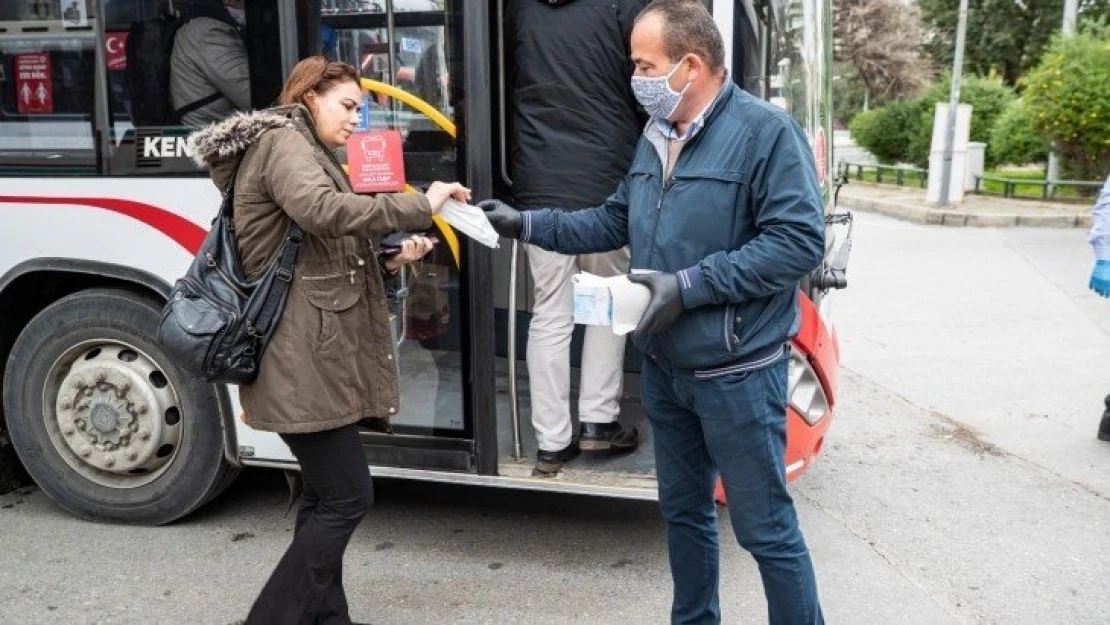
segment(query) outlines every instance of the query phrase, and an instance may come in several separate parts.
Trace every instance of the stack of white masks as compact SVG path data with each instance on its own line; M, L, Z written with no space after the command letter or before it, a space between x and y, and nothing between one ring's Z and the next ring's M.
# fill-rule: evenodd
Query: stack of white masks
M651 294L647 287L630 281L626 275L603 277L583 272L573 276L574 314L574 322L580 324L610 326L615 334L624 335L634 330L640 321L649 302Z
M490 224L482 209L472 205L462 203L449 198L439 213L448 224L472 239L491 248L499 248L499 236Z

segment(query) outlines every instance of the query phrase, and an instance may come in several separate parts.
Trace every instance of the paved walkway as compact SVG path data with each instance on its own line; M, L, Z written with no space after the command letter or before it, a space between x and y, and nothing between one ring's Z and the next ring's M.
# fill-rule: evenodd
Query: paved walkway
M925 203L925 189L873 184L852 180L840 190L839 204L853 210L881 214L916 223L931 225L989 227L1010 227L1014 226L1072 228L1089 228L1091 224L1090 210L1094 200L1087 204L1033 201L983 195L967 194L961 204L941 209Z

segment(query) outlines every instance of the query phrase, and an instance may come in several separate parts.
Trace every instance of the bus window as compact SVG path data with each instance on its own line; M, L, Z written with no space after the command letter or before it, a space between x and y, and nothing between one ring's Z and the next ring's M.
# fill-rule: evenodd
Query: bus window
M196 128L213 123L236 111L269 107L276 98L282 79L278 65L260 62L279 55L276 0L105 0L106 20L105 39L109 109L111 114L109 173L159 175L179 173L196 174L200 172L188 156L186 138ZM166 38L172 38L173 44L163 45Z
M453 123L455 115L449 79L453 58L447 18L450 3L443 0L322 0L321 5L321 46L328 57L354 65L362 77L401 90L427 103L441 115L436 120L380 90L367 92L368 130L397 130L403 139L404 167L407 182L419 187L435 180L458 180L456 141L443 122ZM402 412L391 420L400 433L456 437L473 436L467 429L464 411L462 346L464 302L459 299L461 282L459 241L452 233L436 232L441 244L411 272L409 282L402 286L409 296L394 303L402 397ZM336 155L345 163L344 149Z
M84 11L96 7L93 3L79 2L77 8L67 6L69 19L65 19L59 1L47 2L5 3L0 7L0 175L55 175L95 173L97 164L94 137L94 121L95 15Z
M762 86L763 72L761 67L762 49L760 43L763 39L760 27L762 23L758 15L756 7L749 1L735 4L733 9L732 40L732 78L739 86L756 97L764 98L765 94ZM762 5L758 10L763 10Z
M445 6L442 0L393 0L393 16L386 14L387 2L352 2L325 0L322 7L325 27L334 43L329 49L332 57L355 66L363 77L400 88L428 103L450 121L454 121L449 84L450 40L446 26ZM423 114L394 99L381 94L371 94L369 128L394 128L400 130L405 140L404 146L406 173L410 181L419 183L457 178L454 139L443 128Z
M768 100L786 110L796 119L805 131L814 150L818 166L818 177L828 198L830 177L826 143L831 121L829 82L824 61L830 53L830 28L829 15L818 5L796 0L777 0L772 2L767 13L770 24L764 70L767 74Z

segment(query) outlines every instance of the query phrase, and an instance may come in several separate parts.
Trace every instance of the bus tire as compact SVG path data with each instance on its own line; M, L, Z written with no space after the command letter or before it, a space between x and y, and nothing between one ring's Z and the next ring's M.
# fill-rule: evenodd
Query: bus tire
M237 471L223 456L223 430L216 387L177 368L158 346L155 336L162 305L155 299L120 289L89 289L62 298L36 315L18 336L8 360L3 389L4 411L11 441L25 468L40 488L65 509L84 519L135 524L164 524L183 517L227 488Z

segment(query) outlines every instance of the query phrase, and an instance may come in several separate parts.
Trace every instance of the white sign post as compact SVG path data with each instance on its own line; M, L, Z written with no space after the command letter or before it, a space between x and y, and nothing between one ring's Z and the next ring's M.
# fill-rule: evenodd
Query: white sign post
M965 191L963 182L966 176L972 107L966 104L960 104L957 108L955 124L955 132L953 137L950 180L958 182L948 185L948 199L942 200L943 177L941 173L945 165L945 153L946 129L950 105L946 103L936 103L929 161L929 172L926 202L933 205L942 205L961 202Z

